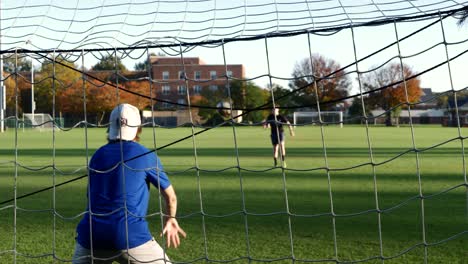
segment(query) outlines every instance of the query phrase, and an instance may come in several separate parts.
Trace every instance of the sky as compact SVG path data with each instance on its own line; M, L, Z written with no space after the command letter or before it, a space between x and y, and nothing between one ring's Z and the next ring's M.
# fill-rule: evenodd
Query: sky
M459 8L465 1L422 0L417 2L407 1L330 0L326 1L240 0L227 1L211 0L187 1L149 1L135 0L130 2L125 0L85 1L7 0L0 3L2 19L2 36L0 46L4 49L24 48L33 50L58 48L63 49L76 47L87 48L100 48L119 47L145 39L154 44L166 44L175 38L186 39L193 37L194 41L206 39L220 39L238 34L240 29L245 37L276 30L299 29L340 24L343 17L339 4L346 9L348 18L361 16L368 21L378 14L369 3L380 3L379 12L397 15L414 11L412 6L419 5L418 13L425 6L429 8ZM404 22L396 24L396 31L393 23L379 26L357 27L336 32L324 32L320 35L310 35L310 51L336 61L342 66L352 65L346 71L357 71L354 62L396 41L396 32L400 39L435 21L433 26L399 43L388 48L357 64L360 71L366 71L393 58L392 62L398 62L397 55L403 56L403 62L411 67L416 72L422 72L446 60L446 48L443 44L445 33L449 58L468 49L468 44L463 42L468 36L468 24L459 28L455 18L443 19L443 35L441 23L434 19L415 22ZM296 36L282 37L245 41L229 42L222 46L195 46L183 54L187 57L199 57L209 64L244 64L247 79L251 77L258 86L266 87L270 82L269 77L257 77L270 74L275 77L271 81L284 87L288 87L288 81L280 78L290 78L295 64L309 56L309 43L307 33ZM421 86L439 92L451 89L461 89L468 85L466 78L467 58L463 55L451 62L451 75L446 64L420 76ZM132 68L136 62L143 61L146 55L143 50L126 50L124 62L128 68ZM96 54L86 54L84 61L85 66L89 67L97 62ZM149 50L156 53L163 52L179 56L177 51L166 48ZM350 74L353 84L352 93L358 93L357 74ZM396 8L393 12L381 10ZM177 10L188 10L192 12L177 12ZM368 8L370 13L364 13Z
M264 39L252 41L225 44L224 53L221 48L207 48L197 47L184 56L199 56L209 63L224 63L224 56L228 64L244 64L247 78L252 78L270 73L275 77L290 78L295 64L305 58L309 58L309 42L306 34L293 37ZM357 64L360 71L366 71L382 64L393 58L392 62L399 62L397 56L401 54L404 63L410 66L415 72L422 72L434 66L447 60L446 46L442 44L444 40L441 23L435 20L412 23L403 23L396 26L398 35L400 39L436 21L433 26L399 43L400 51L397 44ZM351 30L347 29L329 36L310 35L310 49L312 53L317 53L336 61L343 67L352 64L346 71L356 71L355 61L372 54L392 43L396 42L395 28L393 24L387 25L354 29L354 44ZM468 38L468 26L458 26L455 19L445 19L443 24L447 47L449 58L456 56L468 49L468 44L461 42ZM439 92L451 89L450 75L448 71L448 65L445 64L420 76L422 88L431 88L435 91ZM468 66L468 55L463 55L450 62L452 81L455 89L461 89L468 86L466 70ZM269 79L264 77L253 80L258 84L264 87L269 83ZM289 81L273 78L272 82L287 87ZM358 85L354 82L353 93L358 92ZM353 81L358 77L354 73L351 77ZM355 58L354 45L356 46L356 56ZM267 60L267 49L269 62Z

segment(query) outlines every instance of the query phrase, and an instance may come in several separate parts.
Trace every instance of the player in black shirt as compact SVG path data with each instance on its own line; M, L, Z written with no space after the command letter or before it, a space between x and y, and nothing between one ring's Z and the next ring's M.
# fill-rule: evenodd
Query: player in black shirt
M279 113L279 108L275 107L272 112L267 118L263 125L264 129L270 127L271 131L271 140L273 147L273 152L274 162L275 168L278 164L277 160L278 156L279 146L281 146L281 156L283 163L283 167L286 167L285 156L286 155L284 137L284 132L283 125L288 125L289 131L291 136L295 136L294 131L292 126L287 118Z

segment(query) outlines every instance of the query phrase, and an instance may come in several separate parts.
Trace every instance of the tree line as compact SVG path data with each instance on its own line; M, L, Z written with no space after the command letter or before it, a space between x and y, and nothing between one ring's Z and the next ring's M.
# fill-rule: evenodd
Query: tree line
M46 59L35 72L36 76L34 82L37 113L52 113L54 103L55 113L67 116L83 116L86 106L86 112L100 124L118 102L128 102L142 109L151 109L151 101L146 98L114 88L117 85L134 93L150 97L148 80L139 81L126 79L125 75L129 72L120 59L110 55L106 55L82 75L78 66L74 63L61 57ZM251 81L230 81L229 85L233 108L248 111L243 118L245 122L261 122L268 113L268 109L248 110L254 109L273 101L281 107L284 114L300 110L316 111L319 106L322 111L333 110L343 110L343 103L340 99L348 97L353 86L352 80L337 61L316 53L310 58L305 58L295 64L288 87L283 87L277 84L261 87ZM392 116L396 114L409 103L416 103L421 95L420 80L412 77L416 74L409 65L394 62L363 74L356 80L364 96L356 97L349 106L349 113L358 117L377 108L387 111L386 121L387 125L392 125ZM17 72L23 73L31 70L31 61L25 58L6 58L4 65L5 84L9 95L7 100L8 114L14 114L16 96L12 96L17 92L19 112L31 112L31 81L22 74L11 74ZM191 97L191 105L202 106L197 113L207 123L219 122L219 117L214 106L221 100L225 100L229 97L226 88L212 91L206 88L199 94ZM149 62L145 60L135 64L135 70L146 71Z

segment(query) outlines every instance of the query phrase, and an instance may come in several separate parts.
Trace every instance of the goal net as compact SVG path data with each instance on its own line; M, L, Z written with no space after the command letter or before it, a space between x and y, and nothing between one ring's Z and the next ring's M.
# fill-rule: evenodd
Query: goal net
M50 131L55 125L54 120L50 114L40 113L23 113L23 127L26 128L30 128L37 129L41 131Z
M318 125L322 124L327 125L338 125L343 128L343 111L324 111L319 113L320 112L293 112L293 119L294 125L310 125L308 124Z
M87 214L98 221L110 215L118 214L147 220L149 229L173 263L461 263L467 258L468 230L467 124L468 81L464 73L468 67L468 28L457 25L468 9L468 1L356 0L210 0L28 1L6 0L0 2L1 87L6 87L6 101L0 109L0 122L10 124L0 138L0 263L69 263L73 261L77 223ZM128 209L126 202L96 211L90 210L88 175L92 155L105 144L110 112L120 103L129 103L144 111L140 143L148 149L148 155L157 153L177 193L177 221L188 234L178 249L169 248L162 233L167 214L162 193L151 185L149 212L136 213ZM414 126L415 108L426 109L434 107L442 108L450 126ZM404 111L405 125L374 126L371 111L380 107L385 118ZM426 85L438 90L432 98L421 99L417 89ZM230 102L229 115L221 116L216 106L222 99ZM121 157L115 171L133 168ZM295 128L288 132L285 123L293 112ZM67 126L53 124L58 117L67 119ZM281 136L287 137L284 148L276 148ZM129 238L134 231L127 226L121 230ZM95 175L108 175L109 170L94 171ZM30 107L34 97L39 98L36 108ZM94 264L103 260L90 254ZM52 133L36 133L35 129L48 130ZM138 172L155 169L151 164ZM21 131L21 123L33 129ZM285 133L278 133L282 121ZM271 115L278 108L280 115ZM126 191L124 182L119 190Z

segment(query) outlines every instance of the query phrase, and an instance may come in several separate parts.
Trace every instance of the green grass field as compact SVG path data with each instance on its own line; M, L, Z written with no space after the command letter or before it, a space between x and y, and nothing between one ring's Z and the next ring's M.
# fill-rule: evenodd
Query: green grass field
M287 137L287 171L280 168L271 169L273 162L268 131L258 127L240 127L235 130L235 141L231 127L217 128L157 151L178 194L180 224L189 235L178 249L169 249L168 254L174 261L187 262L213 260L247 263L250 256L252 262L273 260L277 263L292 263L291 259L329 263L366 260L365 263L383 263L379 257L382 251L387 263L452 263L468 263L468 234L467 191L462 144L456 128L423 126L414 128L414 141L409 127L370 127L368 133L373 155L369 152L366 128L358 126L340 128L324 126L324 151L320 127L296 127L296 138ZM0 263L13 263L16 248L16 263L58 263L62 260L70 260L73 253L75 228L86 205L86 179L82 179L41 193L17 200L17 211L13 202L0 204ZM69 180L85 174L87 160L99 146L105 143L105 129L78 129L58 133L30 131L16 133L11 129L0 135L0 202ZM164 129L158 128L154 137L151 128L144 128L142 143L149 148L160 147L191 134L191 128ZM153 232L159 241L160 219L157 214L148 218ZM153 187L150 213L159 212L157 193ZM407 152L414 144L420 153ZM376 199L382 214L376 212ZM418 199L420 191L426 199ZM369 165L372 157L376 166ZM464 128L462 132L464 137L468 131Z

